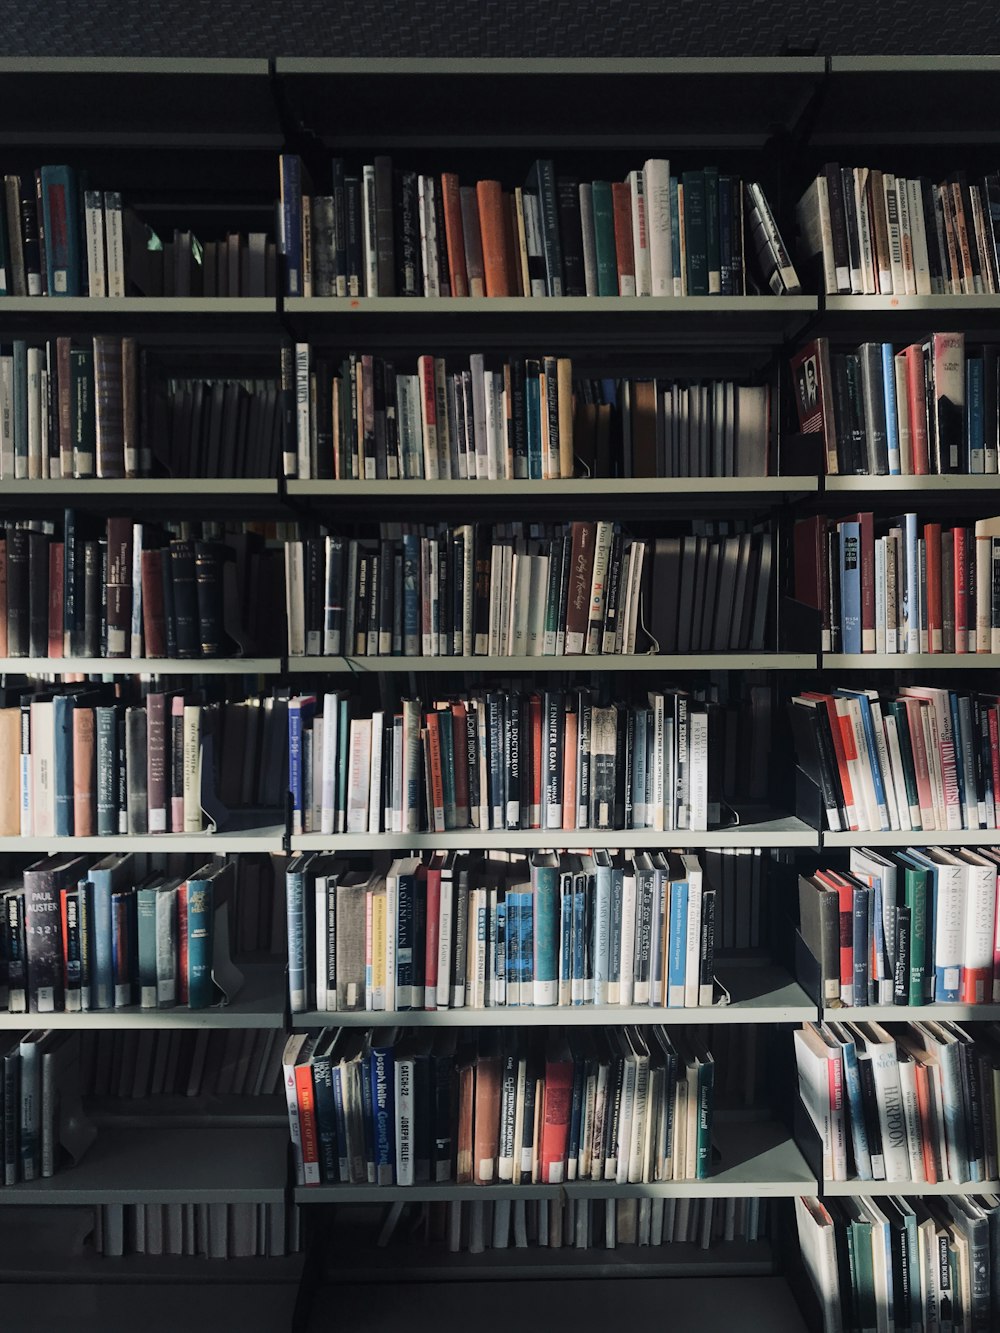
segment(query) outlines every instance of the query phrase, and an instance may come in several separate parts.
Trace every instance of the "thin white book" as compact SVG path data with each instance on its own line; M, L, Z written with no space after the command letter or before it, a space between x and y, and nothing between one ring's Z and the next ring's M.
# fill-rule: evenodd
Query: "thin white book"
M672 238L670 199L670 172L669 161L664 159L648 159L644 164L643 175L646 221L649 254L651 294L655 297L674 296Z

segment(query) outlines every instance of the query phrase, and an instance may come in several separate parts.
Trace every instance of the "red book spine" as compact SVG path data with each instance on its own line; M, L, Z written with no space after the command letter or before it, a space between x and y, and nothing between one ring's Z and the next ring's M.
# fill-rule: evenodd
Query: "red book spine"
M612 195L614 230L619 293L623 296L632 296L636 295L634 252L632 234L631 203L631 191L627 183L616 182L612 184Z
M905 349L907 380L907 392L911 437L913 475L926 475L930 472L929 461L924 361L923 348L915 343Z
M185 881L178 886L176 898L177 914L178 982L178 999L180 1005L187 1005L189 1001L189 958L188 943L187 882Z
M853 731L850 731L849 741L845 741L845 731L842 720L836 711L836 703L832 696L824 695L823 700L827 713L845 804L850 829L858 831L858 824L855 800L848 762L848 754L854 752Z
M943 650L942 588L941 581L941 555L942 525L938 523L927 523L924 528L924 538L926 558L926 580L928 643L928 652L940 654Z
M469 779L467 725L467 711L464 704L457 702L451 706L455 784L456 815L459 826L464 826L470 822L469 797Z
M319 1169L318 1138L316 1120L312 1068L311 1063L304 1063L295 1066L296 1094L299 1114L302 1158L305 1184L319 1184Z
M62 658L63 652L64 542L52 542L49 547L49 590L48 613L48 656L54 658Z
M922 822L924 830L934 829L934 805L922 717L922 705L920 700L913 698L905 698L904 703L906 708Z
M921 1130L921 1145L925 1178L928 1183L936 1183L938 1179L937 1160L935 1148L936 1134L931 1108L928 1081L931 1076L929 1069L921 1061L915 1061L915 1077L918 1111Z
M531 827L541 828L542 782L542 757L543 753L542 738L542 700L540 695L532 695L529 705L529 727L531 774Z
M92 836L96 835L96 765L95 714L93 709L78 704L73 711L73 751L74 835L78 837Z
M565 1162L568 1140L572 1101L573 1077L573 1065L571 1061L547 1061L545 1069L544 1096L539 1157L541 1179L543 1183L561 1184L565 1178Z
M145 653L147 657L161 658L166 656L167 650L163 595L162 552L158 549L142 550L141 557L142 613Z
M968 652L968 585L967 580L968 568L967 533L965 528L957 527L952 531L953 547L953 568L955 635L955 652L964 654Z
M429 767L428 779L430 787L432 824L434 832L445 832L444 793L440 734L440 715L435 711L429 712L426 719L428 739Z
M486 293L487 297L510 296L510 283L506 264L507 250L502 191L499 180L482 180L477 183L477 188L483 255Z
M449 272L452 296L463 297L470 295L466 266L464 233L463 229L459 179L457 174L446 172L441 176L441 195L443 204Z
M860 525L861 543L861 586L862 602L861 610L862 652L875 652L875 590L874 521L872 512L858 514L856 518Z
M425 963L424 974L425 980L425 1010L434 1010L438 1007L437 993L440 931L440 896L441 874L440 867L432 865L426 868L426 918L425 941Z

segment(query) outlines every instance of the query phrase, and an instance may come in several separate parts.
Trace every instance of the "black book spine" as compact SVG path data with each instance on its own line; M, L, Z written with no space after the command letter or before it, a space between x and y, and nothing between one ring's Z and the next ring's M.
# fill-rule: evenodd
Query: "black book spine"
M88 539L83 545L83 655L95 658L101 655L101 637L102 614L101 601L102 571L100 542ZM70 585L67 574L67 593Z
M195 548L191 541L173 541L170 545L170 560L172 576L177 657L185 659L200 657L200 645L198 603L195 585Z
M968 1043L962 1043L959 1048L965 1109L967 1156L970 1163L978 1162L982 1165L985 1160L985 1144L983 1110L981 1095L980 1067L975 1047Z
M128 790L126 714L123 706L116 709L116 729L115 733L116 751L115 767L116 785L116 799L118 832L123 834L128 832Z
M615 733L615 756L614 815L613 828L624 828L626 773L626 752L627 730L624 719L630 710L618 708L616 712Z
M509 830L517 829L520 825L521 797L521 697L516 693L512 693L505 697L505 742L506 760L505 789L504 827Z
M396 278L394 244L393 172L391 158L383 155L375 155L374 162L375 184L377 288L379 296L396 296Z
M334 203L334 271L335 295L342 296L347 294L347 273L346 252L347 232L344 175L344 163L342 158L334 158L332 162L332 192Z
M865 1058L858 1061L865 1123L870 1151L873 1158L882 1156L882 1137L877 1107L877 1099L871 1058Z
M477 719L475 707L468 707L466 714L466 736L469 794L469 808L474 820L478 820L480 801L479 749Z
M368 601L370 556L366 553L359 553L357 564L357 585L355 590L347 590L355 598L354 609L354 644L348 646L348 652L359 655L367 655Z
M171 832L184 831L177 827L173 812L178 809L183 810L184 788L184 723L183 712L175 712L171 709L170 722L170 785L171 807Z
M579 186L578 180L569 178L557 178L557 193L564 280L564 295L569 296L586 296Z
M848 245L844 199L842 171L837 163L829 163L824 167L827 183L827 192L830 216L835 267L850 272L850 255Z
M25 904L25 926L27 958L28 1007L30 1012L58 1012L64 1008L64 992L60 913L60 897L52 872L28 870L24 872Z
M373 551L368 558L368 572L367 623L361 628L366 629L366 647L368 655L377 655L379 647L379 617L382 565L378 551Z
M27 1008L27 975L25 929L25 902L23 893L13 892L6 896L5 904L4 925L8 989L8 1012L25 1012Z
M96 707L96 779L97 801L97 832L100 837L113 836L120 832L118 820L117 725L117 709L113 705Z
M99 542L100 592L100 644L101 656L107 656L107 632L108 592L107 585L109 564L107 540L102 538Z
M907 1006L909 1001L910 945L911 909L907 906L900 906L895 909L894 934L894 955L895 961L893 981L893 1005Z
M464 536L454 535L449 543L449 595L451 636L450 645L448 650L451 655L462 656L463 652L464 571Z
M403 607L404 586L403 573L404 563L402 550L397 544L394 550L392 566L393 570L393 581L392 604L393 613L392 628L392 655L403 655L404 649Z
M129 707L126 711L126 757L127 785L126 792L127 832L131 834L144 834L148 832L147 755L148 743L146 709L139 707Z
M591 731L592 705L588 690L580 689L577 695L578 755L577 799L576 823L579 828L587 827L590 819L591 754ZM629 798L629 810L632 802Z
M28 295L41 295L43 290L42 282L41 241L37 203L33 181L26 181L22 187L20 204L23 259Z
M602 644L601 653L613 653L615 649L619 614L623 537L621 531L616 531L613 536L608 569Z
M74 646L73 637L76 614L78 545L75 534L75 518L72 509L67 509L64 514L63 537L64 544L63 591L63 656L77 656L80 650Z
M396 172L396 186L399 203L396 211L396 246L395 251L397 282L397 293L401 296L420 296L423 292L421 252L420 244L417 187L417 173L410 171Z
M221 656L223 651L222 551L218 543L197 541L194 543L195 557L196 594L198 621L198 634L201 657L212 658Z
M378 591L377 638L377 650L380 655L391 655L393 643L395 595L395 543L387 539L380 543Z
M488 643L489 634L491 553L490 546L490 533L484 525L477 525L475 529L475 558L474 623L475 638L474 651L480 651L476 647L476 643Z
M624 729L619 724L619 731L624 730L624 740L623 761L618 768L623 774L623 797L622 818L618 826L624 829L633 828L632 778L634 761L635 737L635 712L633 708L628 708L625 713Z
M450 591L450 557L451 544L445 534L438 539L437 588L437 599L436 603L438 615L435 644L437 653L444 656L452 653L452 607Z
M325 548L324 539L320 537L306 538L304 545L305 569L305 627L307 655L321 655L323 650L324 600L325 596L324 578Z
M361 182L357 176L345 177L346 235L346 259L348 296L360 296L364 294L363 283Z
M702 917L700 955L700 985L703 995L707 986L709 995L714 993L715 966L716 892L715 888L705 888L702 895Z
M34 658L48 657L49 558L49 539L46 533L31 531L29 535L29 655Z
M511 422L512 432L514 479L527 479L529 474L525 388L525 369L524 360L520 358L512 358L510 364Z

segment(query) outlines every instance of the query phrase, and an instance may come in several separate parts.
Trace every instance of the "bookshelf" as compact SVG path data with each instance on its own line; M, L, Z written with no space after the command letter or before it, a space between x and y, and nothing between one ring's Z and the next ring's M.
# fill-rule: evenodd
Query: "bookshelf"
M1000 59L825 59L785 57L771 60L275 60L0 60L0 140L23 156L117 157L126 186L154 182L176 195L193 160L201 192L248 186L261 199L274 194L276 154L306 145L358 155L371 152L526 161L542 149L618 163L667 146L692 162L725 153L765 174L768 155L783 167L839 147L996 145ZM670 298L0 298L2 334L127 328L162 345L244 339L258 352L299 337L346 349L504 348L551 343L568 350L679 356L698 366L727 355L741 369L778 365L794 341L821 331L836 337L946 326L1000 332L1000 297L823 297ZM160 1117L136 1110L70 1171L0 1191L0 1207L124 1203L297 1203L305 1214L398 1202L665 1197L790 1199L804 1193L837 1196L900 1192L898 1186L822 1181L781 1117L717 1119L721 1166L708 1180L641 1186L573 1181L559 1186L298 1187L291 1182L284 1115L192 1114L173 1103ZM889 510L909 495L959 505L998 493L998 477L829 477L790 471L766 478L441 482L166 479L3 482L0 507L6 516L73 506L84 510L279 518L398 515L417 502L422 515L600 512L655 517L686 512L768 515L779 524L820 504L867 502ZM392 1252L369 1248L325 1271L346 1324L393 1268L393 1301L426 1300L426 1283L435 1283L435 1327L478 1297L461 1284L493 1277L526 1280L562 1321L581 1289L613 1318L623 1303L721 1330L748 1316L777 1331L807 1326L792 1296L796 1265L779 1246L729 1245L645 1261L570 1251L448 1256L420 1252L396 1266ZM267 853L623 847L752 848L798 852L813 866L822 851L931 842L949 847L1000 844L998 833L822 833L787 812L751 811L739 825L705 833L575 830L336 835L298 834L272 815L244 816L218 834L0 839L5 857L53 852ZM212 660L0 658L0 674L217 675L283 679L404 673L664 675L717 670L788 673L775 689L819 671L996 671L995 655L882 656L781 652L560 658L255 657ZM649 1022L788 1029L814 1019L938 1018L943 1008L818 1007L779 961L722 959L717 970L731 1003L698 1010L599 1007L380 1013L378 1021L422 1028L579 1028ZM370 1013L287 1013L283 967L250 963L244 990L227 1008L50 1015L50 1027L124 1031L371 1026ZM118 1270L121 1283L300 1283L301 1259L172 1265L136 1255ZM66 1288L116 1285L112 1261L69 1269ZM950 1005L946 1015L960 1021L996 1020L1000 1008ZM15 1300L51 1276L41 1261L23 1266ZM906 1193L984 1192L989 1184L904 1187ZM792 1099L795 1071L787 1068L775 1100ZM21 1016L1 1014L0 1029L21 1030Z

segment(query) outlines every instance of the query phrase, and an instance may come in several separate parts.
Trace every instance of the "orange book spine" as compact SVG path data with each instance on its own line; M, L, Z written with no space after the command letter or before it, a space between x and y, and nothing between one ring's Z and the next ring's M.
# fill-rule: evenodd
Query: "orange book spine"
M49 590L48 613L48 657L59 658L63 657L64 542L52 542L49 547Z
M915 343L905 349L907 380L907 394L911 435L912 465L914 475L928 475L929 469L928 433L923 349Z
M571 1061L554 1061L546 1063L539 1155L541 1179L543 1183L561 1184L565 1178L565 1162L569 1133L573 1086L573 1065Z
M541 825L543 748L542 743L542 701L540 695L532 695L529 705L529 720L531 791L531 827L540 829Z
M482 180L477 183L477 191L483 254L486 297L502 297L510 295L510 283L506 265L507 249L502 190L498 181Z
M96 786L95 767L96 757L95 734L95 714L93 708L78 706L73 710L73 784L74 806L74 835L78 837L94 836L96 832Z
M631 203L631 192L627 183L616 182L612 184L612 198L615 242L619 295L633 297L636 293L634 252L632 234Z
M921 1147L925 1177L927 1183L936 1183L939 1178L937 1167L936 1136L931 1107L928 1081L932 1075L927 1066L919 1061L915 1061L915 1079L919 1120L921 1129Z
M928 639L927 650L932 653L942 653L943 647L942 586L941 581L941 555L942 525L938 523L927 523L924 528L924 539L926 559L926 584Z
M466 265L464 233L463 229L459 180L456 173L442 173L441 184L451 295L455 297L469 296L469 285Z
M440 716L435 710L427 714L426 720L428 743L429 769L428 775L431 803L432 828L434 832L445 832L444 796L440 728Z
M458 1117L456 1141L456 1179L459 1184L468 1184L473 1182L473 1138L476 1070L472 1064L467 1063L460 1066L458 1072Z
M575 829L577 825L577 751L578 717L577 712L569 711L565 716L562 793L563 793L562 822L562 829Z
M473 1157L474 1181L478 1184L491 1184L495 1178L499 1143L499 1120L501 1064L498 1056L480 1056L477 1060L475 1074L475 1096L473 1142Z
M301 1141L304 1175L306 1184L318 1184L320 1179L319 1172L318 1137L316 1121L312 1068L310 1063L296 1065L295 1072L296 1094L299 1113Z

